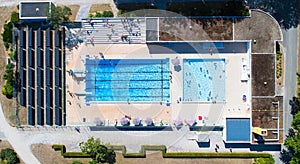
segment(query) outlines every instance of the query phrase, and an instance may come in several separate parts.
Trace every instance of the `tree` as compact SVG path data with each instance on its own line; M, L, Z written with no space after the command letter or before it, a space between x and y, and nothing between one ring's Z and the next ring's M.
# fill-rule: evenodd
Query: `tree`
M13 149L7 148L5 150L4 148L1 152L0 156L1 160L3 160L6 162L4 163L10 164L14 164L19 162L19 160L16 153L15 153Z
M69 18L72 14L71 9L68 7L66 6L62 7L58 6L53 8L52 8L51 12L48 17L47 20L49 21L50 25L52 25L54 29L56 29L60 26L59 25L65 22L68 22L69 20Z
M114 163L116 162L115 157L115 153L114 151L109 149L104 145L103 145L99 139L95 139L92 137L85 142L81 142L79 145L82 152L89 154L93 158L91 162L90 160L90 163L111 163L109 164Z
M288 136L283 144L287 147L288 151L286 150L284 151L289 152L284 154L290 154L291 156L291 157L290 161L285 162L287 163L294 164L299 164L300 162L300 112L299 112L294 116L294 120L292 122L292 126L294 130L292 131L295 132L290 135L292 136Z

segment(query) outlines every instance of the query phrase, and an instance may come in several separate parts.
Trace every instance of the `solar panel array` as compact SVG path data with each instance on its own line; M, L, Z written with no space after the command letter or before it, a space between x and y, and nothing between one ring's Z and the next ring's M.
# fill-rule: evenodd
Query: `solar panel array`
M27 101L26 96L26 89L22 88L21 87L20 94L20 105L22 106L26 106L26 99Z
M19 46L18 48L20 65L19 69L20 81L20 105L28 108L28 125L39 125L43 126L45 124L50 126L54 124L59 125L63 125L64 116L62 115L63 111L62 104L62 78L63 63L62 60L62 42L63 32L57 30L54 32L49 28L45 29L39 28L36 30L29 26L27 32L22 26L19 30Z
M44 125L44 109L39 106L37 108L37 124L40 125Z
M33 42L33 32L32 27L29 27L28 32L28 48L32 48L34 43Z
M61 126L62 124L62 110L60 108L56 107L55 108L55 124Z
M52 56L52 51L48 46L46 49L46 67L48 67L52 68L53 63Z
M53 109L48 106L46 106L46 124L51 126L52 124L53 126Z
M32 106L28 106L27 110L28 108L28 124L31 125L35 125L35 111Z
M32 49L28 49L28 56L27 54L28 58L28 66L34 68L35 64L35 62L34 51Z
M57 28L55 31L55 47L59 47L60 49L61 45L60 38L61 33Z
M26 68L26 52L27 51L23 50L24 49L20 47L19 50L20 63L20 67L24 68L25 66Z
M42 87L44 86L44 72L41 68L37 68L37 78L38 76L37 81L37 86Z
M62 63L62 59L61 61L62 58L62 55L60 50L57 48L55 48L55 67L61 67Z
M52 40L53 40L51 36L52 32L49 27L48 29L47 27L46 32L46 47L49 48L47 47L52 47Z

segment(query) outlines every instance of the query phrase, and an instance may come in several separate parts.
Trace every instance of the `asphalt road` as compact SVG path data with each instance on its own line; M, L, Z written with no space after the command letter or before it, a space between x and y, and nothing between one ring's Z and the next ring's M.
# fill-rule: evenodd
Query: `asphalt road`
M298 59L297 58L298 42L297 38L298 34L297 28L292 28L288 30L283 30L283 44L285 48L284 50L285 54L285 62L284 60L285 66L284 70L285 76L285 82L284 111L284 125L283 123L285 134L288 134L288 130L291 126L291 122L293 119L292 115L290 113L290 108L289 101L294 95L295 97L296 89L296 83L297 79L296 77L297 67L297 63ZM286 136L284 136L285 140Z

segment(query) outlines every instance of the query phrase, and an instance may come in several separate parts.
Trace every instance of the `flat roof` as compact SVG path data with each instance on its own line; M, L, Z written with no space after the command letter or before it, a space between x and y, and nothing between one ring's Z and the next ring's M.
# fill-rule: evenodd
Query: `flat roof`
M32 1L34 2L20 2L20 17L21 19L28 18L33 18L31 19L38 18L46 18L48 16L49 10L49 9L51 2L36 2Z
M241 142L245 141L250 142L250 118L226 118L226 140L228 141Z

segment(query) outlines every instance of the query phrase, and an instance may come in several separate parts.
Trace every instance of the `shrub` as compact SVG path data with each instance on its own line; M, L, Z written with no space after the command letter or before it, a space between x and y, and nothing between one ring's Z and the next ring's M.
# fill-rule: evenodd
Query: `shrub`
M78 161L73 161L72 164L84 164L82 162Z
M9 98L11 98L13 95L13 87L11 83L7 82L6 82L2 89L2 94Z
M94 14L90 13L89 12L88 18L93 18L94 16Z
M104 16L99 12L96 12L95 17L99 17L97 18L102 17Z
M13 24L10 22L6 24L4 24L4 30L2 34L1 34L3 38L3 42L12 43L12 32Z
M18 13L14 11L13 13L12 11L10 22L15 23L19 21L19 13Z
M13 149L7 148L5 149L4 149L1 151L0 158L6 162L8 164L14 164L19 162L19 160L16 153L15 153Z
M102 15L104 16L102 17L113 17L114 16L112 12L113 11L104 11Z

